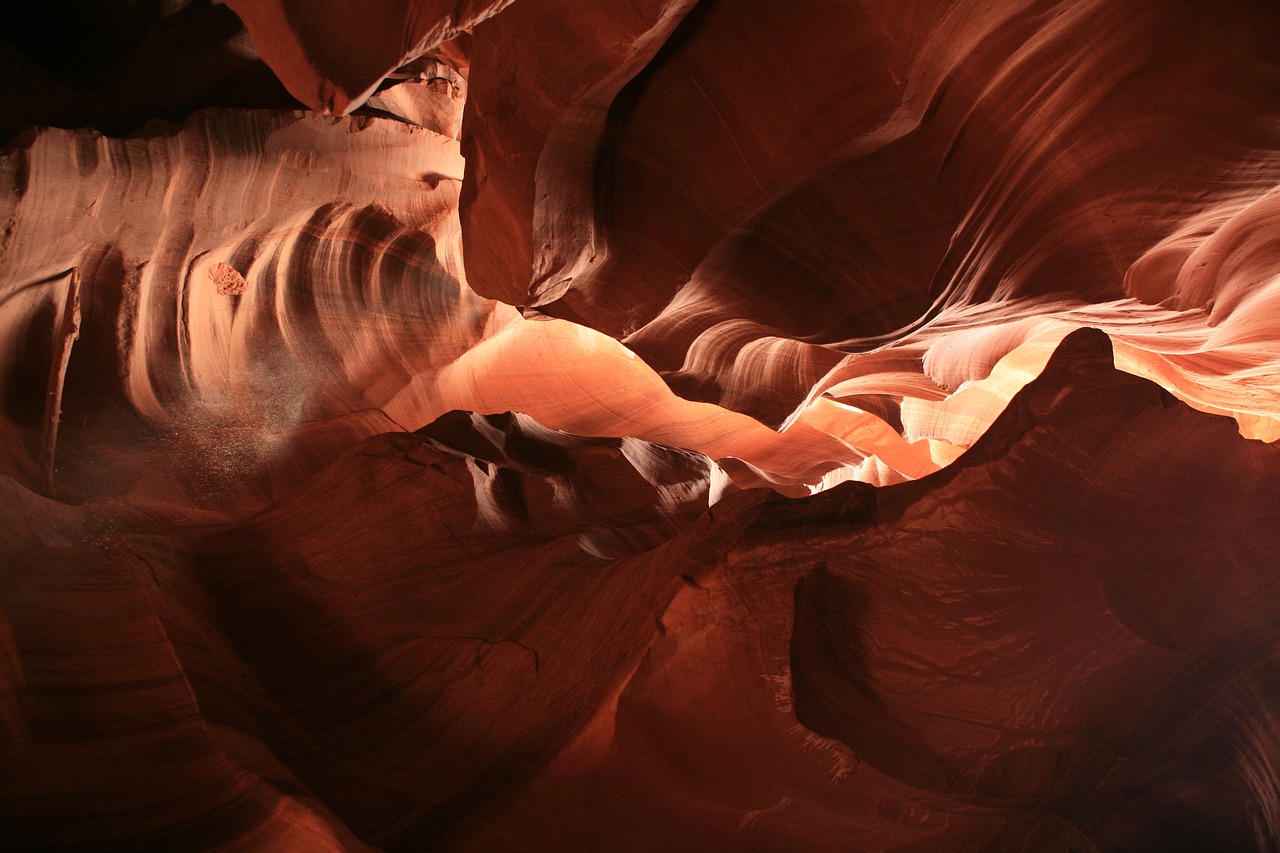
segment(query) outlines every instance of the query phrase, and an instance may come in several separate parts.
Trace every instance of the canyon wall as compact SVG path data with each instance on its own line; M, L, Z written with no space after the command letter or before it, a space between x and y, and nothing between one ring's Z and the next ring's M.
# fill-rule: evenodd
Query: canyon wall
M1265 2L966 0L840 3L684 0L138 3L87 2L5 21L0 223L0 847L17 850L468 850L1265 851L1280 848L1280 593L1280 229L1280 10Z

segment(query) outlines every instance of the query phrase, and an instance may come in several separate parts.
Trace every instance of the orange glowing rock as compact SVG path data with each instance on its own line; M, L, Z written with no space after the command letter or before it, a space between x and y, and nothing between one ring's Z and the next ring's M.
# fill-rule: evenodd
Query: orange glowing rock
M477 0L230 0L229 6L96 4L104 20L60 21L67 52L14 19L0 165L0 849L51 849L1136 851L1273 849L1280 845L1277 540L1279 527L1280 309L1280 9L1250 0L1203 4L1133 0L782 4L760 0Z

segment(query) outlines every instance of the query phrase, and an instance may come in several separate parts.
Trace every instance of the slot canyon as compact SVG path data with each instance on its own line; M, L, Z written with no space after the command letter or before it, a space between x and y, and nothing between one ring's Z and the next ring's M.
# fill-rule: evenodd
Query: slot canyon
M1280 851L1280 3L1252 0L67 0L0 11L0 842L3 851L836 851L958 853Z

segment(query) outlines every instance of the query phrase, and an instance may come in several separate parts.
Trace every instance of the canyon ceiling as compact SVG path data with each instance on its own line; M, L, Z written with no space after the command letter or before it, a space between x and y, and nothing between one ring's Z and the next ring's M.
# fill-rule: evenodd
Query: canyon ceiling
M0 850L601 851L1280 851L1280 308L1280 5L1267 0L255 0L81 0L0 14Z

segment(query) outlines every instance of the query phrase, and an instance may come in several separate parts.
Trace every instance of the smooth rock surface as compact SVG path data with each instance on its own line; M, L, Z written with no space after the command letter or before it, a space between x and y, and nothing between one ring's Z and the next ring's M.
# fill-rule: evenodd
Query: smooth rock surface
M1280 846L1277 555L1280 545L1280 255L1280 9L1253 0L843 3L686 0L139 3L90 0L4 22L0 181L0 841L3 850L449 850L1270 851Z

